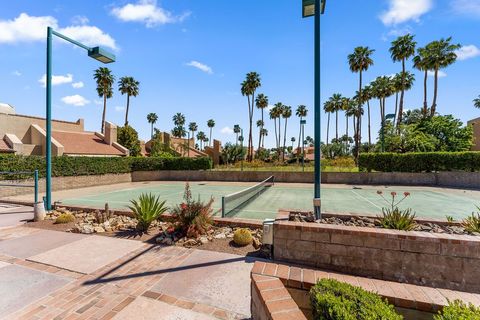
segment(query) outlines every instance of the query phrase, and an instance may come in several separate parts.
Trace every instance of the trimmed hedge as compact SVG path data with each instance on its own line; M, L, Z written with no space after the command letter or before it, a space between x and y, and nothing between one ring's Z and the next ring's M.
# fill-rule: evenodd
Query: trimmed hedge
M400 320L404 318L397 314L393 306L389 304L376 294L366 291L361 288L357 287L331 279L323 279L310 289L310 294L313 312L314 320Z
M434 320L480 320L480 307L475 307L472 303L467 304L459 300L455 300L454 302L450 302L448 306L444 307L442 311L439 312L439 314L434 316Z
M207 170L212 168L212 162L210 158L160 158L108 157L77 157L61 156L52 158L52 176L69 176L92 175L127 173L134 171L180 170ZM46 163L44 157L37 156L0 155L0 171L6 171L10 172L39 170L39 177L45 177L45 169ZM20 177L13 177L9 176L8 178L22 178Z
M480 171L480 152L432 152L430 153L406 153L402 154L394 153L366 153L360 154L358 163L360 171L399 172L425 172L448 171L465 171L469 172Z

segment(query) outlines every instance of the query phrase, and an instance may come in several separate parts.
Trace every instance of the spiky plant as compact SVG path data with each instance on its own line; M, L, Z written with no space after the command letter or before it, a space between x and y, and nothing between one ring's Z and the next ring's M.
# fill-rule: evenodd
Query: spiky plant
M133 211L134 216L138 221L137 227L138 231L147 232L152 222L158 219L162 214L166 212L168 208L165 205L166 201L160 201L160 196L155 196L150 193L142 193L137 200L130 200L132 205L127 207Z
M465 230L470 233L480 233L480 211L480 207L477 207L479 211L479 212L475 213L473 213L468 217L463 220L462 224Z

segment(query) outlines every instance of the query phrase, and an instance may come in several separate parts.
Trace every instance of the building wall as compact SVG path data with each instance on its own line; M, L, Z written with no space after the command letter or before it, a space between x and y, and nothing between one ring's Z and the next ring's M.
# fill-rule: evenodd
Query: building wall
M39 126L43 129L45 129L45 119L43 118L20 115L9 115L0 113L0 137L3 137L7 133L16 135L24 144L31 144L31 125L35 124ZM84 123L83 119L80 119L76 122L71 122L55 120L52 121L52 130L80 132L84 131Z
M476 118L468 122L468 125L472 125L473 127L474 141L474 145L473 145L471 150L474 151L480 151L480 118Z

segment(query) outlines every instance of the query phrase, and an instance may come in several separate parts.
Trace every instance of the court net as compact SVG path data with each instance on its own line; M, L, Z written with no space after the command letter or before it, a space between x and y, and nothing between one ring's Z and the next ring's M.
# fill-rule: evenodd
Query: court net
M270 187L274 185L274 176L270 176L270 177L259 183L253 186L235 193L228 195L222 197L222 217L232 216L239 211L243 207L249 203L254 200L266 190Z
M38 202L38 170L33 171L15 171L11 172L5 171L0 171L0 200L4 196L13 196L27 193L31 193L28 190L24 191L26 189L32 188L34 195L34 203Z

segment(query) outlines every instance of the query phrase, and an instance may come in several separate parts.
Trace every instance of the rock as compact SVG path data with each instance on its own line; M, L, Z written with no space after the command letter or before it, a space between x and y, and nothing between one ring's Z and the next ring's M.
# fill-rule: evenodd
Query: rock
M80 229L80 233L85 234L90 234L94 233L94 229L91 225L87 224L82 224L84 225L81 225Z
M169 246L175 243L174 242L170 237L169 237L167 237L163 239L161 243L161 244Z
M197 240L193 239L190 239L186 240L183 244L183 246L188 247L192 247L197 245L197 243L198 245Z
M262 244L259 239L258 239L255 237L253 237L252 242L253 247L258 250L261 246Z
M226 233L220 233L216 235L213 237L216 239L225 239L227 238L225 234Z
M200 237L199 241L203 244L205 244L209 242L208 238L204 236Z
M95 226L97 227L93 227L94 232L97 233L104 233L105 231L105 229L104 228L100 226Z

